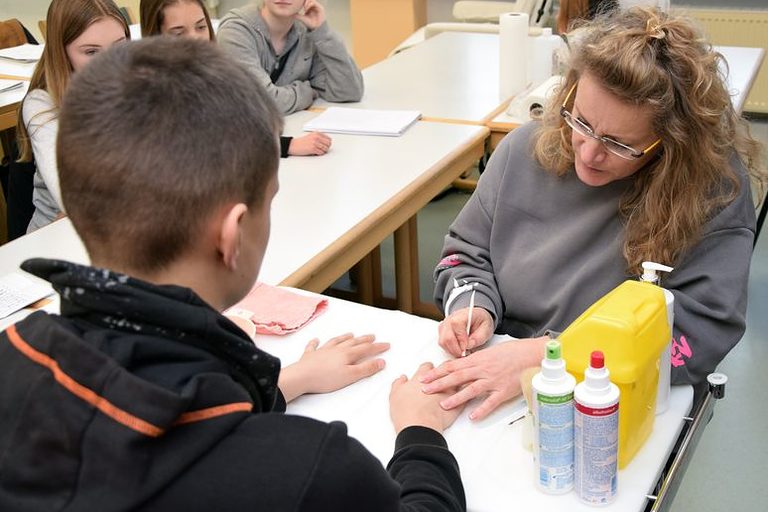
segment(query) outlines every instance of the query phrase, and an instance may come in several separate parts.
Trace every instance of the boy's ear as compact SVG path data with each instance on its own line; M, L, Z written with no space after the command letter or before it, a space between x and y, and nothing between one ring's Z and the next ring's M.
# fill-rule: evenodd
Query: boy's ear
M231 207L225 212L218 229L218 251L221 256L223 264L230 270L236 270L241 247L242 223L245 214L248 210L246 205L242 203L237 203Z

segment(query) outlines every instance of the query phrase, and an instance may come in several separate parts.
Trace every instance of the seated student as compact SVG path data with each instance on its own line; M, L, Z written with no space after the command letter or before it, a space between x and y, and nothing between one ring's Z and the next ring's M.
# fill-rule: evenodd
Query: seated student
M312 340L299 362L281 370L280 361L257 348L246 334L218 312L239 301L251 288L259 271L270 231L270 206L277 189L279 113L262 87L253 85L250 73L215 46L190 39L151 38L115 47L74 78L61 107L58 149L62 196L72 222L89 253L93 267L37 258L23 263L23 269L50 281L61 296L61 316L36 312L0 335L0 510L353 510L382 511L466 509L459 469L441 434L458 414L441 410L437 398L423 394L417 381L432 365L423 364L411 381L403 375L393 383L390 396L392 420L398 437L388 472L361 444L347 435L345 425L283 414L285 403L302 394L333 391L382 370L384 361L375 357L389 347L368 337L340 336L320 347Z
M308 108L318 96L330 102L358 102L363 96L363 78L340 37L331 31L325 19L324 6L316 0L263 0L260 5L253 3L241 8L233 10L222 19L218 34L218 41L225 50L249 67L276 102L280 110L286 114Z
M208 12L201 0L141 0L140 7L140 15L142 36L146 37L161 34L177 36L198 38L204 40L215 41L215 35ZM330 148L332 141L328 135L320 132L313 132L300 137L280 137L281 157L296 156L325 155Z
M47 31L45 48L32 76L28 92L19 111L17 130L19 145L20 161L29 162L34 158L36 169L34 180L33 202L35 209L28 228L28 233L50 223L63 213L56 162L55 142L58 125L58 110L72 74L80 71L93 57L113 44L129 38L129 30L119 10L111 0L52 0L47 13Z
M675 295L672 383L695 384L703 382L741 337L745 328L748 278L755 225L750 177L764 185L766 174L759 157L760 145L749 136L747 123L735 112L719 66L722 57L712 50L692 21L653 9L638 7L597 18L588 24L571 51L570 69L541 122L533 122L511 132L495 151L475 191L446 236L442 260L436 270L435 298L447 315L440 327L439 344L455 356L484 344L495 331L519 338L443 364L425 379L427 393L461 385L463 391L442 403L449 409L478 395L487 398L470 416L478 419L520 392L519 372L541 362L547 330L562 331L593 303L626 279L637 279L645 259L676 267L661 283ZM476 283L475 307L469 336L465 333L470 295L454 284Z

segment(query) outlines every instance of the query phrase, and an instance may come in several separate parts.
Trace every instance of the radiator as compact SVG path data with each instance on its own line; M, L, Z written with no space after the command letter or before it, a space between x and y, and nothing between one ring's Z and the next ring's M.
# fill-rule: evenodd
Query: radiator
M759 47L764 49L768 52L768 10L749 10L701 9L690 7L681 7L673 11L698 19L713 45L728 46ZM768 114L768 55L767 53L761 68L743 108L744 112L751 112Z

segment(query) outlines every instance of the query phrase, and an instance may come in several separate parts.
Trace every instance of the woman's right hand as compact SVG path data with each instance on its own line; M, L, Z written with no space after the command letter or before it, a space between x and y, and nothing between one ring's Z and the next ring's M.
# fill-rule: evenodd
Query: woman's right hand
M494 329L494 322L490 313L482 307L475 307L472 312L472 316L469 337L467 333L467 323L469 312L469 308L458 309L443 320L438 326L439 344L443 349L455 357L462 357L468 351L485 344L492 336Z

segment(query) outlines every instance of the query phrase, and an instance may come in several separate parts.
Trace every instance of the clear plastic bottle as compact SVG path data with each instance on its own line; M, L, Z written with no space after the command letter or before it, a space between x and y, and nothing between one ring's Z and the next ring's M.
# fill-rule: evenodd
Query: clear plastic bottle
M674 296L671 291L662 288L665 299L670 336L670 340L668 344L664 349L659 360L659 376L656 403L656 414L662 414L669 408L669 404L671 389L671 354L674 319ZM645 261L642 263L643 273L640 280L660 286L660 278L657 272L672 272L674 268L653 262Z
M545 492L552 494L563 494L573 489L574 449L574 420L573 397L576 382L574 377L565 371L565 363L561 356L561 347L559 341L553 340L547 343L541 371L534 376L532 382L532 395L534 422L534 457L538 487Z
M617 489L619 423L619 388L609 381L609 372L605 365L604 354L598 350L591 353L590 367L586 369L584 380L575 387L574 396L575 407L574 426L575 475L574 488L580 500L590 505L607 505L615 499Z

